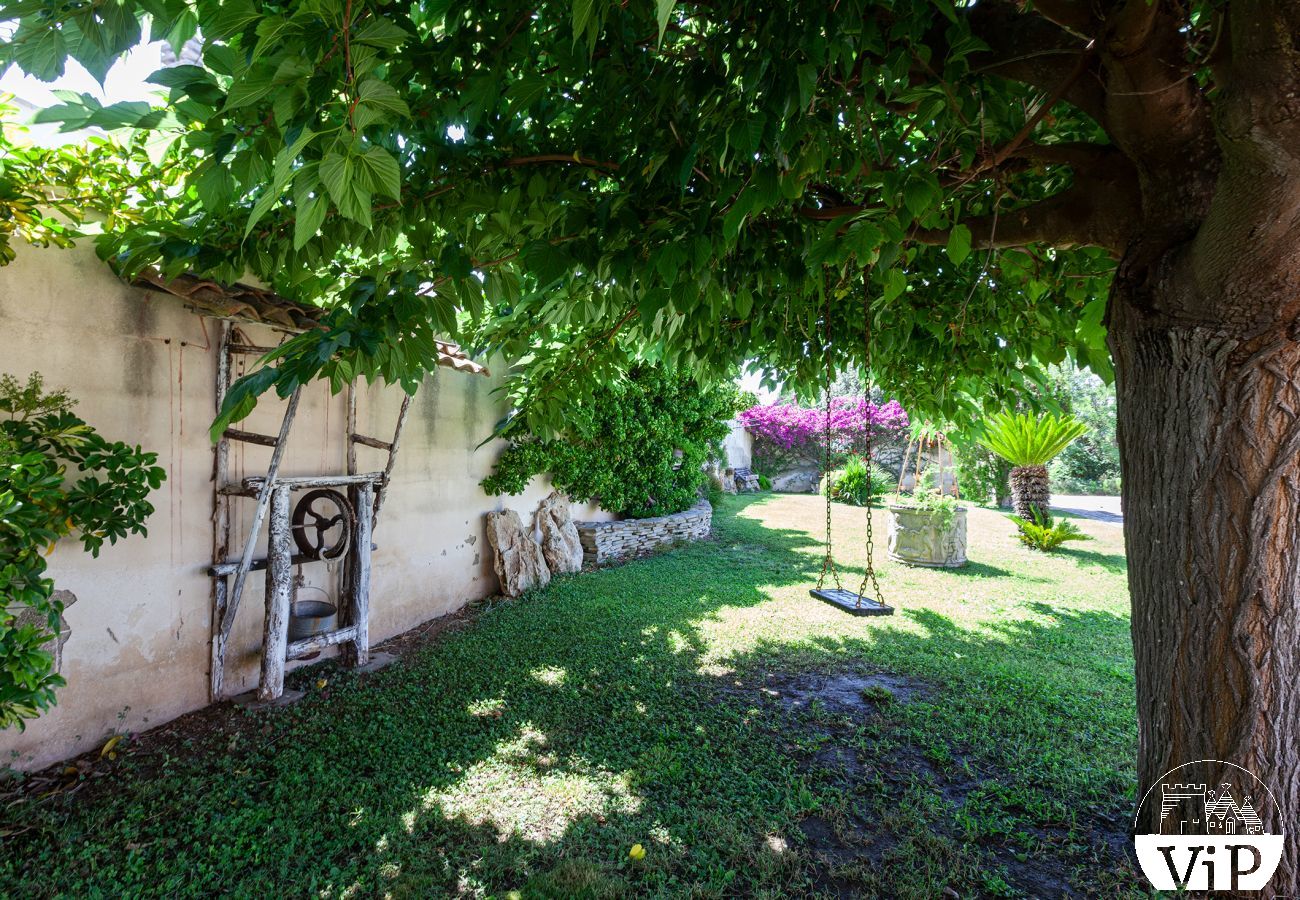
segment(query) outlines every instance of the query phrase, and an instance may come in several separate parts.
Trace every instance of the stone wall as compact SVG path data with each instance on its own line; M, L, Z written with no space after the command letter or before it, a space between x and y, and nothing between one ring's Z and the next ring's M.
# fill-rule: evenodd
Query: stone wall
M712 507L707 500L702 500L694 506L680 513L658 517L607 522L576 522L584 554L584 565L599 565L625 558L634 557L677 542L698 540L707 536L711 528Z

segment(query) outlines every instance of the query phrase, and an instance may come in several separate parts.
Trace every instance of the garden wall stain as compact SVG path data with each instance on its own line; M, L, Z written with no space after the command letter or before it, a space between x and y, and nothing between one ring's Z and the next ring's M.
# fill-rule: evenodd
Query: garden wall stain
M49 388L67 388L78 401L76 412L110 439L129 441L157 453L169 480L150 497L156 509L145 536L132 536L91 558L73 539L61 542L50 557L50 575L79 601L65 613L70 634L62 648L61 669L69 684L58 692L58 705L23 731L0 731L0 766L34 769L100 745L112 733L150 728L208 703L212 584L205 573L212 551L212 446L206 433L215 409L216 325L187 311L179 300L122 284L87 246L73 250L20 248L15 262L0 269L0 371L23 377L35 369L45 375ZM484 512L509 506L528 519L551 488L540 479L519 497L487 497L479 488L504 444L477 445L505 411L490 390L501 381L442 370L420 390L374 539L371 637L376 643L497 591L496 576L479 551ZM345 471L345 399L319 383L305 387L281 472L287 476ZM226 676L228 693L249 689L256 684L264 604L262 579L251 577L232 630ZM358 428L383 439L391 438L402 396L399 387L358 386ZM265 472L271 449L234 443L230 455L231 480ZM265 399L242 425L247 431L277 432L284 401ZM251 521L253 500L238 500L232 509L231 554L241 549ZM308 583L336 595L339 571L319 562L303 568ZM369 472L383 466L384 453L359 446L359 468ZM255 343L274 345L282 336L270 328L240 326ZM573 512L580 519L610 518L598 509L578 507Z

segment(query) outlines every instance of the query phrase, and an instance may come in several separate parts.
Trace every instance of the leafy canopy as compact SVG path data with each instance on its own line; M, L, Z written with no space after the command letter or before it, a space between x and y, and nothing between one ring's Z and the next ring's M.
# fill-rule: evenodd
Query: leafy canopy
M1041 365L1071 357L1108 375L1101 320L1113 259L1081 216L1047 248L1033 244L1022 209L1073 197L1077 170L1107 151L1105 133L1074 92L1050 92L1053 77L1016 68L1022 51L995 46L1036 23L1053 29L1051 66L1086 59L1085 41L1001 0L955 6L948 0L743 3L429 0L400 5L377 0L136 0L52 6L40 0L9 0L4 11L19 23L3 57L48 80L75 57L98 75L142 37L180 43L200 32L203 64L168 67L151 78L167 95L162 108L74 97L41 115L73 126L134 127L161 141L163 165L189 167L183 182L143 200L149 214L121 220L100 240L101 254L127 275L149 266L232 281L252 273L285 294L329 307L325 328L293 339L265 371L232 393L230 413L246 411L253 396L323 375L338 384L362 374L412 386L434 363L434 330L521 362L509 389L524 412L515 422L538 431L561 419L566 405L641 361L668 363L703 377L721 377L746 359L808 390L862 358L865 330L872 328L876 382L910 408L950 417L970 414L972 395L996 402L1042 379Z
M1087 431L1087 425L1071 416L1048 414L1039 416L1031 413L1013 413L1003 412L992 417L986 422L985 431L978 442L1016 467L1045 465L1063 451L1068 445Z

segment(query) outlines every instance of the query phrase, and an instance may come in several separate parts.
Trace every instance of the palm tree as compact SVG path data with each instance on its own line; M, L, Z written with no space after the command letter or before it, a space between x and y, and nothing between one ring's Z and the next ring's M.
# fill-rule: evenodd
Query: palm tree
M1047 464L1088 429L1085 424L1071 416L1044 415L1037 417L1027 413L1015 414L1003 412L986 421L984 434L978 439L981 444L1013 465L1008 479L1016 515L1028 521L1036 521L1038 516L1047 517L1050 495Z

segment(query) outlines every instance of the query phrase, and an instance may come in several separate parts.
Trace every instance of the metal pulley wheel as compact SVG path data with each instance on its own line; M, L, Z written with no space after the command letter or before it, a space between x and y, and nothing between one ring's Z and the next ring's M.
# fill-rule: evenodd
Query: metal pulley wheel
M338 491L330 489L316 489L308 492L299 499L292 514L292 531L294 540L298 548L306 559L337 559L346 551L355 523L355 516L351 505L346 496Z

